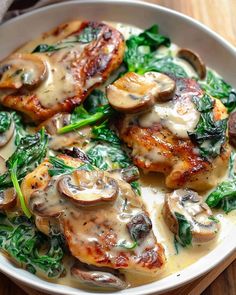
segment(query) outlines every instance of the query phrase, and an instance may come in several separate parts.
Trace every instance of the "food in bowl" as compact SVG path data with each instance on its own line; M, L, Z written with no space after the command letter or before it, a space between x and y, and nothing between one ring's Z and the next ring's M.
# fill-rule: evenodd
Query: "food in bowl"
M236 105L236 92L217 73L207 68L201 57L192 50L172 44L169 38L160 34L156 24L144 31L138 28L118 23L86 21L74 21L63 24L21 47L4 59L0 65L1 139L0 143L1 167L0 183L1 191L1 207L0 248L19 266L49 280L82 288L123 289L157 280L191 263L210 251L216 243L220 230L220 220L214 208L220 208L221 212L235 212L235 193L234 154L227 138L227 121L230 113L230 143L234 138L233 126L234 122L233 111ZM151 210L145 203L146 198L153 198L159 202ZM221 219L233 217L222 214ZM184 257L187 262L178 265Z

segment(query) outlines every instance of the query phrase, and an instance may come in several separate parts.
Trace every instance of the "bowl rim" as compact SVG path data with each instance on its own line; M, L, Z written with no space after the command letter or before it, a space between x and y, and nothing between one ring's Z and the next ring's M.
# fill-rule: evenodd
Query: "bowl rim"
M178 279L172 282L171 286L166 286L166 284L156 286L157 283L168 278L175 278L176 273L156 281L147 284L117 292L105 292L107 293L85 291L81 289L77 289L66 285L62 285L39 278L41 281L36 281L30 278L24 276L20 273L4 267L0 263L0 268L1 272L20 283L27 285L39 290L53 294L60 294L64 295L67 294L63 288L68 288L71 295L81 294L98 294L114 295L115 293L120 294L134 294L133 291L137 295L144 295L151 294L155 292L161 293L172 290L198 278L211 270L232 254L236 249L236 245L233 247L222 240L220 244L225 243L227 247L223 247L228 249L220 258L216 255L214 257L218 259L212 259L210 264L206 267L198 271L193 278L190 271L178 283ZM97 4L95 5L104 4L111 4L133 5L141 7L147 7L159 10L186 20L194 25L204 31L213 38L236 57L236 47L226 40L220 35L199 21L189 16L175 10L155 4L138 0L70 0L65 2L51 4L34 10L8 20L0 25L1 30L4 30L8 25L19 21L36 14L52 9L52 10L56 7L61 7L73 4ZM191 269L191 266L196 264L196 262L177 273ZM209 253L202 257L204 258L212 253ZM57 290L55 290L55 286L58 286ZM145 288L145 291L140 289ZM43 284L45 281L47 285ZM5 255L1 254L1 257ZM23 270L20 267L19 270Z

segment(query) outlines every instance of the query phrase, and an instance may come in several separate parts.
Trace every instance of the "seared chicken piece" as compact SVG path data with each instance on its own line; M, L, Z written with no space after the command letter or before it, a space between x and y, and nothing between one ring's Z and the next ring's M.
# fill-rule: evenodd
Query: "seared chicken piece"
M18 51L1 62L0 67L0 86L1 94L0 103L5 106L23 112L30 120L37 121L42 121L50 117L59 112L70 112L75 106L81 104L93 89L103 83L109 76L122 62L124 50L124 40L121 33L108 25L103 23L86 21L81 23L80 21L75 21L60 26L52 31L46 34L36 42L32 42L20 49Z
M65 237L72 255L84 263L100 267L109 267L115 269L122 269L143 274L153 275L161 269L165 263L164 248L157 242L152 230L152 224L148 215L140 198L136 196L130 185L115 174L96 170L91 171L77 170L69 174L55 177L50 177L48 171L52 165L46 160L40 165L34 171L26 176L22 183L21 187L23 194L30 209L37 218L45 218L37 222L39 229L45 232L45 221L57 220ZM63 159L67 165L74 167L79 167L82 163L77 159L64 155L58 157Z
M194 143L189 139L188 132L193 132L200 118L200 114L192 101L192 96L202 96L203 93L196 81L191 79L182 79L176 79L176 89L174 98L171 101L163 103L156 103L151 110L141 113L133 115L124 115L119 118L117 125L117 129L120 137L132 150L132 155L134 164L146 171L160 172L166 174L166 185L170 188L178 188L185 187L194 189L198 191L211 188L217 184L226 171L230 152L229 148L227 143L223 145L220 155L213 159L208 161L200 156ZM227 115L227 111L220 101L216 100L213 111L215 120L224 119Z

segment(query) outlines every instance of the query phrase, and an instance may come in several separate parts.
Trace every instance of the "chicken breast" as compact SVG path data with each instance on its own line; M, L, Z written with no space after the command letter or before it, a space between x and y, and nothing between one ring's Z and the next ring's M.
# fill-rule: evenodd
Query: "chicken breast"
M112 174L102 171L95 170L89 171L78 170L69 174L55 177L50 177L48 170L52 165L46 160L40 165L34 171L26 176L22 183L21 188L30 209L37 218L45 218L38 221L39 229L45 232L45 220L57 220L64 235L72 255L84 263L100 267L109 267L115 269L121 269L138 273L143 274L153 275L162 269L165 263L165 258L163 246L157 242L152 230L152 224L148 214L140 197L136 195L129 184ZM64 155L59 157L69 166L78 167L82 163L78 160Z
M191 79L180 79L176 79L176 90L173 99L168 102L162 103L156 103L151 110L133 115L122 115L118 121L117 128L120 137L132 150L133 163L145 171L151 171L164 173L166 177L166 186L170 188L180 188L185 187L194 189L198 191L208 189L214 187L219 182L221 177L226 173L230 150L227 142L222 146L220 155L212 159L207 160L200 156L196 145L192 142L188 136L189 132L193 132L200 118L200 113L192 101L193 96L201 97L203 93L200 87L196 81ZM213 112L215 120L219 120L224 118L228 115L226 109L220 101L215 100Z
M0 86L1 92L0 103L5 106L22 112L32 121L42 121L59 112L69 112L77 105L83 102L93 89L103 83L116 68L121 64L123 57L125 44L122 34L117 30L106 24L99 22L81 21L74 21L60 26L45 34L36 41L32 41L1 62L0 67Z

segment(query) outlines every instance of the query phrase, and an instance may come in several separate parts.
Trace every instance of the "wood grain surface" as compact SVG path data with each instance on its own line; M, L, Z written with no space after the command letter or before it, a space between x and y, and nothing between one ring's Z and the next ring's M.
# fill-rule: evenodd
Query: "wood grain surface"
M190 16L200 21L208 26L236 46L236 0L150 0L149 2L155 3L167 7L171 8ZM202 295L236 295L236 261L235 261L204 291L199 289L186 292L179 290L171 294L179 295L184 294L198 295L203 291ZM30 293L26 286L27 293L24 291L4 275L0 274L0 295L25 295ZM210 277L206 275L203 279L205 288L211 283ZM219 267L215 269L215 276L221 272ZM24 0L20 1L24 3Z

